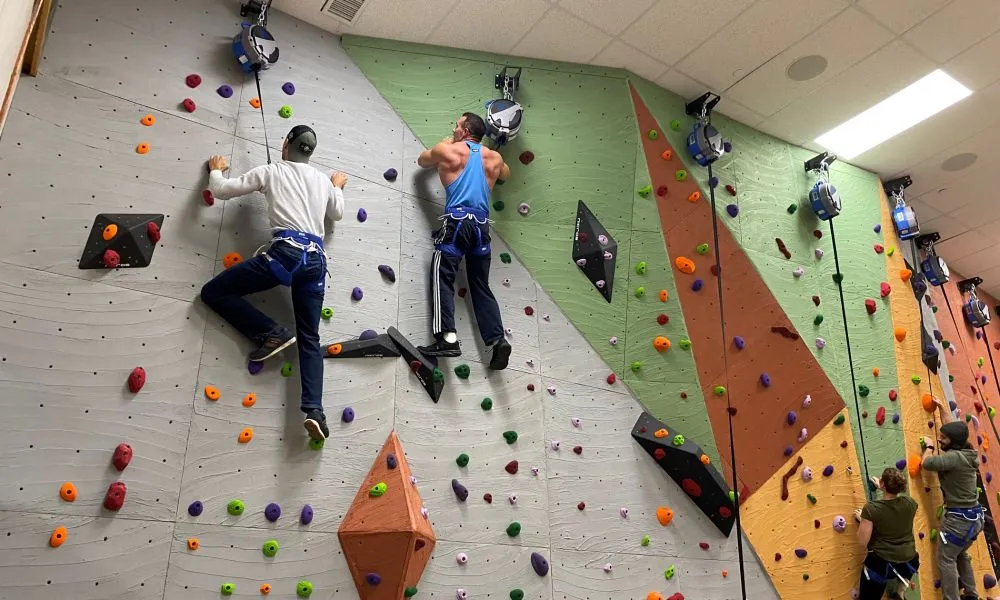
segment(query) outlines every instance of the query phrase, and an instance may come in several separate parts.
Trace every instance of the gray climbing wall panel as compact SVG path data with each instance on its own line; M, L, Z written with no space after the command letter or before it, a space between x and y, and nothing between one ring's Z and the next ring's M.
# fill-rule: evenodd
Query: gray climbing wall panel
M490 373L469 300L458 300L457 320L465 356L441 361L448 380L439 404L433 405L401 359L326 361L324 400L332 432L324 450L310 450L301 429L297 377L280 377L281 360L297 361L293 351L250 376L244 358L249 345L198 300L199 287L220 269L227 252L250 256L267 238L264 199L256 194L207 207L200 196L206 180L203 162L209 154L225 154L237 175L266 160L259 112L247 103L257 90L233 66L227 44L239 21L235 2L90 0L59 5L39 78L22 81L0 145L0 219L9 224L0 243L0 411L0 599L218 598L222 582L236 583L236 597L255 597L262 582L271 584L274 597L291 597L300 578L314 582L314 598L357 597L335 532L389 431L398 431L439 541L416 597L453 597L458 587L477 598L523 588L527 598L587 597L596 590L615 598L640 598L651 590L720 599L738 597L735 537L726 541L628 435L641 407L623 386L583 386L611 371L515 257L509 265L494 259L494 287L514 351L508 371ZM429 241L444 196L439 183L413 166L421 145L330 35L276 12L269 22L282 47L281 62L261 79L272 156L291 124L308 123L319 133L318 168L349 173L347 214L326 239L331 256L326 303L336 314L320 326L325 342L396 326L416 344L427 341ZM149 269L80 271L75 262L98 212L154 212L166 214L161 242ZM282 289L252 299L279 321L291 323L290 300ZM745 561L752 598L777 597L750 551ZM100 507L107 485L118 479L129 486L124 507L117 515ZM109 465L116 444L131 443L136 457L122 474ZM135 365L144 366L149 379L140 394L131 395L124 382ZM549 556L553 571L544 579L531 572L529 557L534 550ZM671 505L678 517L663 529L652 516L659 505ZM471 491L468 504L457 505L449 481L459 478ZM49 548L47 535L60 524L70 532L63 547ZM76 484L80 498L68 504L57 493L64 480ZM277 502L285 514L274 524L263 519L263 506ZM235 497L247 503L246 515L231 517L224 505ZM282 544L277 557L265 559L259 548L272 537ZM306 503L315 507L315 521L304 527L296 518ZM393 266L398 281L391 285L375 270L378 263ZM503 530L515 519L524 526L519 538L508 538ZM197 499L206 505L203 515L192 518L185 508ZM189 72L202 75L202 86L191 90L183 82ZM341 423L338 415L348 405L356 411L354 423ZM451 374L462 362L472 367L468 381ZM249 445L236 442L244 426L255 430ZM401 173L395 184L380 176L390 166ZM214 92L223 83L236 90L228 100ZM512 458L521 462L515 477L503 470ZM222 397L210 402L202 391L210 384ZM283 103L294 109L289 121L276 114ZM473 459L464 469L454 463L461 451ZM179 107L185 97L197 102L194 114ZM678 575L667 583L661 573L672 563ZM509 429L520 433L512 446L501 435ZM298 88L292 97L280 91L286 80ZM350 299L355 285L366 292L360 303ZM251 391L258 399L250 409L240 402ZM459 551L471 557L464 567L453 559ZM479 407L484 396L494 399L491 412ZM156 119L152 128L138 122L148 113ZM370 215L364 224L355 218L362 206ZM494 256L510 249L496 238ZM200 540L197 552L186 548L189 537Z

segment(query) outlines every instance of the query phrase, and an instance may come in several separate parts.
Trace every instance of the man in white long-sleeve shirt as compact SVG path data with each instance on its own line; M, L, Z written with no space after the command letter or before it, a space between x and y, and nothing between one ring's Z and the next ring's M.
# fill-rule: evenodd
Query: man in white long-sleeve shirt
M306 415L304 425L311 439L324 440L329 434L322 406L323 354L320 348L318 329L325 289L326 261L323 245L326 219L337 221L342 218L345 204L343 192L347 179L343 173L335 173L329 177L307 163L316 146L316 133L308 126L298 125L287 134L282 149L282 161L255 168L240 177L228 178L222 173L229 167L224 157L216 155L209 159L210 176L209 189L215 197L223 200L259 191L265 195L273 240L265 252L223 271L205 285L201 292L201 299L241 333L259 345L250 355L250 361L262 361L298 342L302 394L300 408ZM295 335L250 304L243 296L273 288L278 285L290 286L296 323Z

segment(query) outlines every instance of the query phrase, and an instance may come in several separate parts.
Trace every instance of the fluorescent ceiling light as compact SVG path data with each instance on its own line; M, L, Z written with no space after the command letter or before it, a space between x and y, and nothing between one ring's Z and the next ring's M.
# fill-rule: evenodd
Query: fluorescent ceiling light
M876 146L923 121L972 94L970 90L943 71L938 69L826 133L815 139L816 143L834 152L843 159L850 159Z

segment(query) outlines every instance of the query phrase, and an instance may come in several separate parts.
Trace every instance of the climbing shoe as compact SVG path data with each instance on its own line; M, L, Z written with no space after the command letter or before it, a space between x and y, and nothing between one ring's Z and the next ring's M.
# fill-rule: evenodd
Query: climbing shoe
M507 368L512 349L510 344L504 339L502 338L493 345L492 356L488 367L493 370L503 370Z
M263 361L274 356L284 349L292 345L296 342L296 338L292 335L290 331L283 327L277 327L265 336L260 346L249 355L249 360L255 362Z
M307 413L303 424L311 439L319 441L329 438L329 431L324 413L319 410L312 410Z
M456 357L461 356L460 342L456 340L455 342L449 343L442 338L429 345L419 347L416 349L426 356L451 357Z

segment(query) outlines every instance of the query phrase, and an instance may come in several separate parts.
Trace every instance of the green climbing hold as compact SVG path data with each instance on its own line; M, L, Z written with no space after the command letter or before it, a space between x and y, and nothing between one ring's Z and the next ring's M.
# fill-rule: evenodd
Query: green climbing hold
M707 253L709 249L709 245L706 243L702 243L697 246L696 247L695 249L698 254L703 255Z
M439 383L444 381L444 373L439 368L435 367L432 372L432 380Z
M641 546L645 547L649 545L650 541L650 539L648 535L644 535L641 540ZM998 492L998 496L1000 496L1000 492Z
M518 432L511 430L503 432L502 434L508 444L512 444L516 442L518 438Z
M321 312L321 317L326 320L328 320L332 318L334 314L334 310L328 307L324 307Z
M816 504L817 502L817 500L815 496L811 494L807 494L807 498L812 504Z
M466 364L460 364L454 368L455 375L462 379L467 379L469 376L471 371L470 367Z
M842 273L834 273L832 276L833 281L837 284L839 284L843 281L843 277L844 278Z
M678 434L674 436L672 441L673 445L677 446L681 446L685 443L685 439L683 435L679 434Z
M281 369L281 375L284 377L291 377L293 370L293 366L291 362L283 362Z
M859 395L863 398L867 397L870 393L870 391L869 387L863 384L862 384L858 386L858 391Z
M894 246L888 246L888 248L886 250L886 254L891 257L894 253L895 249Z
M690 340L685 338L686 339L681 339L679 342L679 346L683 349L690 349L692 343Z
M814 318L814 324L815 326L819 326L824 320L824 316L821 314L817 314Z
M638 195L644 198L648 197L652 191L651 185L647 185L637 190Z
M729 498L731 502L735 502L736 498L736 496L735 491L731 490L728 493Z
M789 214L794 214L797 210L799 205L795 203L791 203L786 209Z
M269 540L263 544L262 549L263 554L268 557L274 557L277 553L279 549L279 543L275 540L271 539L273 540Z
M387 490L387 484L384 482L379 482L370 488L369 493L369 497L379 497L385 494Z
M511 263L512 259L510 254L506 252L502 252L501 254L500 252L500 259L502 263L507 264ZM413 589L415 590L417 588L406 588L409 589Z
M315 451L320 450L324 447L325 443L325 439L310 439L309 444L310 448Z
M469 455L465 453L461 453L456 459L456 464L460 467L466 467L468 464L470 459Z
M496 200L492 205L494 210L500 212L498 211L503 211L505 207L505 203L501 200Z
M987 412L988 414L991 419L995 417L997 413L995 408L991 406L987 408Z
M984 364L984 359L983 357L979 357L977 360L977 366L982 367Z
M292 117L292 111L291 107L287 105L282 105L278 112L279 116L286 119Z
M230 515L234 516L238 516L242 515L245 509L245 506L243 502L237 499L229 501L227 505L227 511Z
M645 275L647 268L647 263L644 261L639 261L635 266L635 272L639 275Z
M938 307L936 306L932 306L932 311L933 313L937 313L938 311Z
M942 505L938 507L936 514L936 519L941 520L944 514L945 509L944 505Z
M930 531L930 539L931 543L936 543L937 539L937 529L933 527Z
M675 119L670 122L670 126L673 131L680 131L682 125L680 120Z
M688 175L687 171L683 169L680 169L675 172L675 179L680 182L685 181Z
M951 375L949 375L949 382L953 382L954 381L954 377Z
M506 532L509 537L517 537L521 530L521 524L515 521L510 523L506 529Z
M833 422L834 425L841 425L845 422L846 418L844 414L842 413L837 416Z
M313 585L310 581L306 580L302 580L298 582L296 589L297 596L301 598L309 598L313 592Z
M920 376L914 374L911 378L911 382L914 384L920 384L921 380Z
M417 594L418 590L416 587L407 587L404 591L404 597L408 598L412 597Z
M926 443L923 437L922 436L919 440L919 445L922 451L926 450Z
M220 593L225 596L229 596L233 594L236 588L235 583L227 582L222 584L220 589Z
M644 291L645 293L644 287L640 286L635 289L634 294L636 298L640 298L644 296Z
M946 340L943 340L941 343L943 348L946 349L947 349L951 346L950 341Z
M524 596L523 590L517 588L510 591L509 596L511 600L523 600Z
M486 396L482 401L480 407L485 411L491 410L493 405L492 399Z
M726 389L724 386L718 385L713 387L713 393L718 396L722 396L726 394Z
M633 373L638 373L641 369L642 365L640 361L635 361L630 364L630 369L631 369Z
M971 414L967 414L966 413L965 418L966 423L967 423L971 422L972 416Z
M675 576L676 570L676 566L672 563L664 572L664 576L666 580L671 580Z
M654 140L658 139L659 135L658 131L654 129L650 129L647 135L649 139Z

